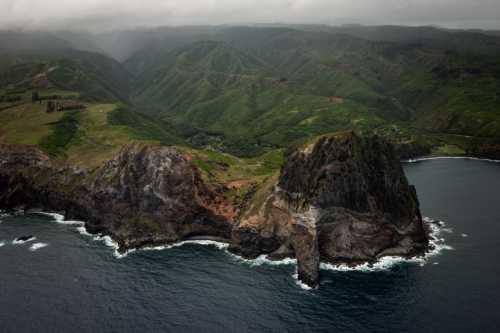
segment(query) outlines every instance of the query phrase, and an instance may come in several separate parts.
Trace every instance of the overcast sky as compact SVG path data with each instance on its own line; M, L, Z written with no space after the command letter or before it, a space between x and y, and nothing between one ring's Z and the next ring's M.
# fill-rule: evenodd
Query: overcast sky
M0 28L26 27L35 28L54 28L69 27L93 29L167 25L275 23L315 23L338 24L350 23L375 24L436 25L447 27L500 29L500 0L133 0L0 0Z

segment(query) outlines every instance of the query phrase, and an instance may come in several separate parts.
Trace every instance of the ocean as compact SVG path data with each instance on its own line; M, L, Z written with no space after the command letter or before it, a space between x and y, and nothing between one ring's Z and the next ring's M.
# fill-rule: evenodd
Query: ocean
M320 289L306 290L294 279L295 269L293 259L277 264L261 258L252 261L244 260L228 253L224 244L209 242L189 242L168 247L137 251L117 257L111 240L88 235L78 223L62 223L58 215L1 215L0 222L0 332L284 332L497 332L500 311L500 163L462 159L437 159L405 164L405 171L411 183L416 185L423 215L445 222L439 230L438 250L426 259L403 262L389 259L373 267L366 266L355 269L323 265ZM15 242L16 237L33 234L34 239L23 242Z

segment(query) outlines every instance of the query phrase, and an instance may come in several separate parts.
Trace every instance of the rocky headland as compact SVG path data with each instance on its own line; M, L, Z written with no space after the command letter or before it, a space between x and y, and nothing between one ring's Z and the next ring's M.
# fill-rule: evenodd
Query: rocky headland
M467 150L467 155L479 158L495 160L500 160L500 138L494 140L490 140L487 142L479 143L471 145Z
M265 253L270 259L297 258L299 279L311 286L319 284L319 262L356 264L375 261L384 256L411 256L423 254L428 246L428 237L424 228L414 187L408 184L398 157L392 145L377 137L362 138L352 133L343 133L322 137L290 154L280 172L270 177L240 203L236 205L228 196L229 189L222 185L208 184L189 156L176 148L133 145L124 148L118 155L99 168L88 170L53 160L35 147L16 145L0 145L0 207L6 209L36 209L63 212L67 219L85 220L88 232L108 235L118 242L121 251L146 246L169 244L192 238L207 238L223 240L230 244L229 250L246 258L254 258Z

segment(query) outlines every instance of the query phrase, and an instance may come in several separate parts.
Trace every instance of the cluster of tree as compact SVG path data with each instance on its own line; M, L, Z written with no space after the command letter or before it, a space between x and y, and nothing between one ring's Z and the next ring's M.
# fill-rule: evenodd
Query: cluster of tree
M22 88L11 88L13 89L9 89L4 93L7 95L15 95L22 94L26 92L26 90Z
M59 112L73 110L81 110L86 108L84 104L75 101L63 102L59 103L52 100L47 101L47 109L46 109L48 113L55 112L55 111Z
M22 97L17 95L15 96L11 96L5 95L7 96L0 96L0 102L9 102L7 103L13 102L21 101Z
M41 95L37 92L39 91L33 91L32 94L32 101L33 103L37 102L41 103L44 100L56 100L63 99L63 97L59 95Z

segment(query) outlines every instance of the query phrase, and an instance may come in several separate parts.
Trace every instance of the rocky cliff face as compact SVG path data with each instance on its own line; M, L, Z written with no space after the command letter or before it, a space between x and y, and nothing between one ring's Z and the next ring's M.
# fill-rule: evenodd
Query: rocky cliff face
M401 142L399 143L395 143L395 150L397 154L401 160L406 160L418 158L426 156L431 154L431 147L426 145L420 144L417 142Z
M397 155L391 145L378 138L363 139L350 133L324 137L316 142L292 154L282 169L276 185L260 193L262 199L254 204L233 229L233 250L246 255L253 255L264 249L271 257L294 254L298 261L298 274L302 281L314 286L318 281L319 261L354 264L374 261L381 257L390 255L411 256L421 253L426 249L428 242L423 226L415 189L408 184ZM265 242L265 246L255 246L255 238Z
M226 202L223 196L205 185L196 167L175 148L157 148L134 146L127 147L115 158L102 167L91 172L56 164L36 148L19 146L4 146L0 148L0 205L5 208L39 208L65 212L66 217L84 220L89 231L107 233L117 240L123 250L133 247L174 242L194 236L209 236L229 239L231 232L231 222L237 211Z
M498 139L492 140L484 143L471 145L467 150L467 155L475 157L496 160L500 160L500 138L496 138Z
M280 174L269 178L248 201L246 207L241 211L226 199L224 187L215 188L204 183L199 171L189 159L175 148L130 146L102 167L92 171L83 170L54 162L36 148L21 146L0 146L0 207L5 208L35 208L65 212L67 218L85 220L88 231L106 233L117 240L122 249L175 242L193 237L216 237L230 242L230 250L247 258L254 258L264 253L272 259L297 258L299 279L313 287L318 283L320 261L354 264L373 261L385 255L409 256L421 253L426 249L427 241L419 211L415 189L408 184L398 158L391 145L377 138L363 139L349 133L323 137L316 142L290 155Z

